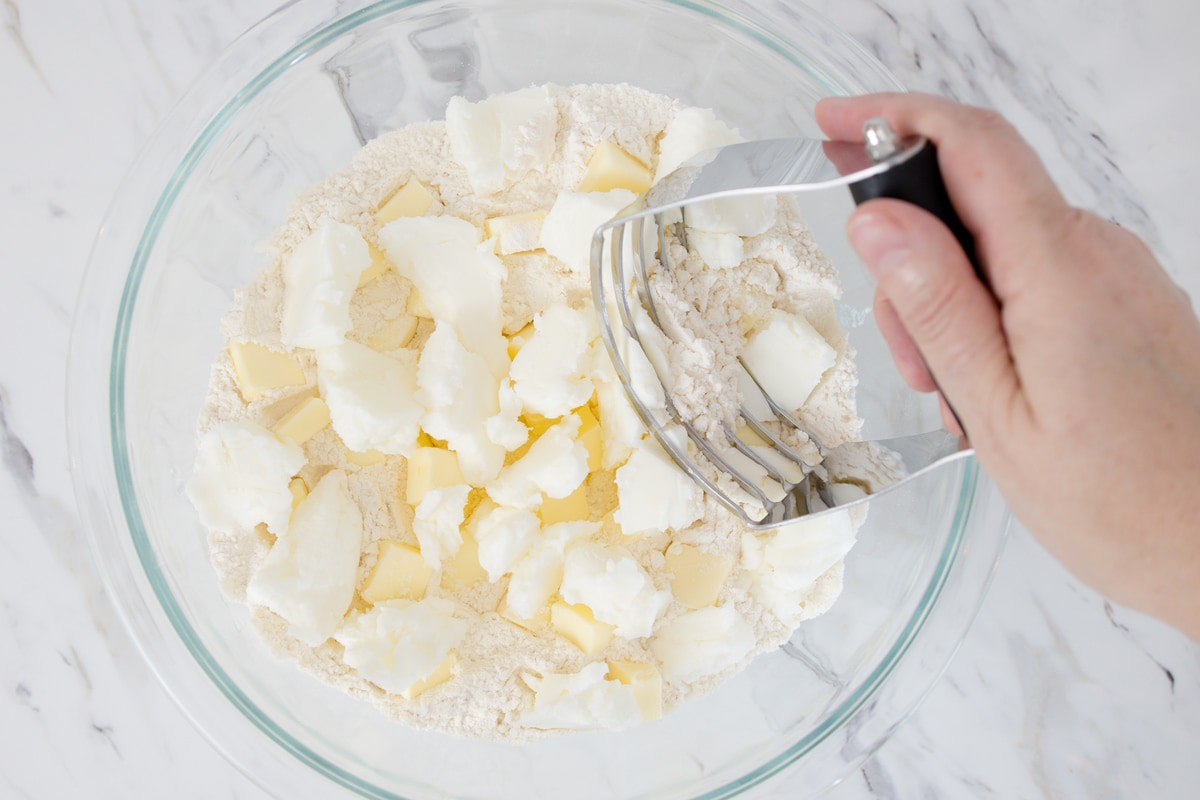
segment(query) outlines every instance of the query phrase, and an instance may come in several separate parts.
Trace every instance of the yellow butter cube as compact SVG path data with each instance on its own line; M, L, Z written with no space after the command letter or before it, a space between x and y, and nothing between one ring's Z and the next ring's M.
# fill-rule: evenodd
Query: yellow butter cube
M433 205L435 198L433 193L420 182L414 179L407 183L390 198L382 204L375 214L375 218L379 225L383 226L401 217L413 217L425 215Z
M303 479L298 476L292 478L288 486L293 498L292 509L294 511L301 501L307 497L309 491L307 485Z
M378 450L371 449L363 452L349 451L346 452L346 459L349 463L364 467L376 465L382 463L386 460L386 455Z
M443 561L441 582L443 587L451 590L458 589L466 589L487 580L487 571L479 564L478 545L472 527L468 525L461 530L462 544L453 556ZM471 516L478 520L477 513Z
M406 305L406 309L408 314L414 317L426 319L433 319L432 313L421 299L416 289L412 288L409 293Z
M414 506L419 505L427 492L433 489L459 485L465 482L458 464L457 455L452 451L434 447L417 447L407 463L406 499L409 504Z
M652 173L646 165L616 145L605 141L599 144L589 160L585 173L578 187L579 192L606 192L619 188L642 194L648 190L652 182Z
M416 316L401 312L397 317L384 321L368 339L367 343L369 347L378 351L389 351L398 349L408 344L415 334L418 326L418 320Z
M614 627L596 620L591 609L583 604L570 604L560 600L551 605L550 612L551 625L558 633L581 649L586 654L592 656L599 654L607 647L613 637Z
M326 402L319 397L308 397L300 402L279 420L274 427L275 433L298 444L303 444L318 432L329 426L331 422L330 412Z
M743 423L737 427L735 432L736 436L748 445L755 446L769 446L770 442L753 428L749 424Z
M371 257L371 261L367 268L360 274L357 286L359 288L374 280L385 273L390 267L390 263L382 251L373 244L368 244L368 250Z
M587 463L589 472L601 469L603 457L603 445L602 430L597 418L589 406L585 405L575 410L575 414L580 417L582 423L577 437L580 442L584 444L588 452L588 459Z
M548 608L541 610L531 619L526 619L518 615L507 606L507 595L501 601L497 611L500 616L525 630L536 633L550 624L550 612Z
M411 700L432 688L448 681L452 676L457 657L452 650L443 661L426 677L415 682L400 694L405 700Z
M534 334L534 327L532 323L529 323L520 330L513 334L507 337L508 342L507 351L510 360L514 359L521 348L529 339Z
M654 665L646 663L626 660L609 660L607 679L634 686L634 694L643 717L647 721L659 720L662 715L662 676Z
M524 456L536 440L550 428L562 420L559 418L549 419L535 413L527 412L519 417L529 430L529 436L525 443L511 453L508 459L510 463Z
M711 606L715 603L732 567L732 560L728 557L704 552L691 545L675 543L666 551L666 570L673 575L670 582L671 591L678 600L689 607L695 609Z
M547 526L562 522L577 521L586 521L589 517L589 507L586 481L566 497L561 499L546 497L538 510L543 525Z
M539 250L542 225L546 218L546 211L536 211L526 213L503 215L490 218L485 221L484 228L487 238L493 240L496 255L508 255Z
M401 599L418 600L424 597L433 570L426 565L418 547L389 540L380 541L378 558L360 593L364 600L373 604L389 600Z
M252 401L275 389L306 384L302 366L291 356L286 353L274 351L262 345L251 342L235 342L230 345L229 350L238 386L245 400Z

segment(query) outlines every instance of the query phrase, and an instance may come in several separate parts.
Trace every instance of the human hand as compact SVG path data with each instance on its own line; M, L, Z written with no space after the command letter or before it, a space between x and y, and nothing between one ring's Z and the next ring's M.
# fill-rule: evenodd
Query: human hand
M849 239L879 283L874 311L904 379L920 391L934 391L933 376L964 425L981 464L998 485L1018 519L1075 575L1112 599L1156 615L1200 641L1200 341L1200 325L1188 300L1135 235L1090 213L1068 205L1035 154L1012 127L995 113L922 94L892 94L825 99L817 107L817 121L832 140L859 141L864 120L882 115L900 135L921 134L934 141L948 194L976 243L976 254L991 283L991 294L976 278L967 258L944 225L920 208L893 199L863 203L848 222Z

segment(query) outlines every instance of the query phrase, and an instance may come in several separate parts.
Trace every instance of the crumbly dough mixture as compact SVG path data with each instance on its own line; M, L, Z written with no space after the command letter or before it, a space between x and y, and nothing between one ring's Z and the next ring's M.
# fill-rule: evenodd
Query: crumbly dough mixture
M280 318L283 290L281 265L292 249L326 217L355 226L370 244L379 241L373 211L413 178L433 190L440 203L431 213L452 214L482 227L488 217L549 208L559 191L575 189L597 144L608 140L653 168L660 134L683 106L673 100L626 85L550 87L560 114L555 152L545 169L533 171L496 196L479 197L452 156L443 121L414 124L370 142L349 165L300 196L271 243L271 262L238 294L222 325L228 341L251 341L281 351ZM251 608L254 625L271 647L320 679L370 701L402 723L461 735L519 742L546 734L520 725L534 695L522 676L574 672L602 657L654 661L647 639L615 639L603 655L592 659L548 627L531 633L496 613L507 579L464 590L444 587L435 572L427 595L448 598L461 606L470 628L458 650L452 679L410 700L383 691L342 662L343 648L333 638L314 648L289 636L288 623L262 607ZM838 360L799 415L829 445L857 438L859 427L853 400L855 373L846 338L835 322L834 303L838 293L834 269L815 247L802 221L784 209L772 230L746 241L747 262L739 269L712 270L684 251L675 260L686 273L685 312L701 320L720 347L736 341L774 306L804 314L838 352ZM630 552L663 590L669 586L663 551L674 541L733 558L735 565L717 604L735 607L753 629L756 645L738 664L691 683L666 681L663 692L664 711L709 691L740 670L756 655L779 647L802 620L826 611L841 589L842 565L832 566L789 613L779 616L754 593L755 574L746 569L741 556L772 537L748 533L724 507L707 498L703 519L685 529L658 535L624 536L610 518L617 500L612 470L593 473L588 480L591 518L605 523L597 541ZM404 500L406 460L398 455L368 467L352 464L338 435L328 426L303 445L308 464L299 473L310 486L331 467L344 470L364 520L359 585L373 569L381 540L417 543L411 528L413 510ZM576 309L592 308L588 278L540 251L504 257L503 318L506 335L522 329L538 312L560 301ZM251 402L244 401L227 351L214 363L200 434L225 420L252 420L269 428L300 400L317 392L316 364L312 353L296 349L308 385L274 392ZM412 286L393 269L356 290L351 306L352 328L348 340L378 347L391 323L404 312ZM210 532L212 560L224 592L245 603L247 583L275 540L262 528ZM710 380L682 380L674 389L701 411L721 385ZM702 374L714 366L713 353L698 349L684 373ZM419 350L434 326L423 318L408 349ZM674 600L659 620L655 629L688 610ZM357 596L351 614L368 606Z

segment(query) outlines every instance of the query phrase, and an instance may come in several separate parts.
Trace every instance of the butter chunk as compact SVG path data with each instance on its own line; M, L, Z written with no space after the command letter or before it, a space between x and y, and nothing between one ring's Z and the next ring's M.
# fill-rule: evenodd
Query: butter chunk
M465 483L454 451L431 447L417 447L408 459L406 489L406 501L411 505L415 506L419 504L427 492L433 489L452 486Z
M499 255L510 255L534 251L540 249L540 235L546 214L543 210L525 213L495 216L486 220L484 227L486 237L494 243L495 252Z
M414 179L408 182L379 207L375 214L375 219L381 227L401 217L419 217L425 215L433 205L436 199L433 193L418 180Z
M367 267L360 275L357 284L357 289L362 287L384 274L391 267L382 251L372 244L368 243L368 250L371 260Z
M366 467L376 465L384 462L386 458L385 454L373 449L361 452L355 451L346 451L346 461L352 464L362 467Z
M578 188L579 192L605 192L615 189L624 189L640 195L648 191L652 182L652 174L647 166L615 144L603 140L593 152Z
M370 336L367 342L368 346L377 351L389 351L401 348L408 344L412 339L416 332L419 322L416 316L406 313L402 313L395 317L384 321Z
M453 677L453 671L457 661L456 655L452 650L445 659L425 678L417 680L400 694L405 700L411 700L431 689L448 681Z
M837 354L818 331L802 316L774 309L768 327L754 334L750 339L742 355L743 363L769 396L782 407L788 410L799 409L820 382L823 376L836 362Z
M274 427L275 434L301 445L308 441L312 436L330 425L331 419L328 405L319 397L309 397L302 400L279 420Z
M288 488L291 493L293 498L292 509L293 513L300 502L304 500L307 496L309 492L308 486L303 479L298 476L292 479L288 484Z
M714 605L732 567L732 560L724 556L707 553L691 545L675 543L666 552L666 570L673 575L670 583L672 592L676 599L693 609Z
M545 526L563 522L584 521L589 518L589 507L586 481L567 497L559 499L546 497L537 513Z
M353 600L362 541L363 523L359 507L350 494L345 473L335 469L327 473L297 507L285 535L278 536L262 563L249 580L246 591L247 602L252 605L264 606L288 622L293 635L311 646L320 645L334 633Z
M601 469L603 465L603 431L597 418L591 409L587 406L583 406L574 411L581 421L578 439L585 447L588 452L588 467L590 473Z
M371 604L398 599L419 600L424 596L433 571L424 561L418 548L390 540L380 541L378 558L360 593L363 599Z
M415 289L411 289L406 304L406 310L409 315L419 319L433 319L433 313L421 298L420 293Z
M548 253L563 263L570 271L586 274L590 268L592 237L598 227L614 218L619 213L633 203L637 195L625 189L614 189L607 192L560 192L543 223L540 239L541 246Z
M478 543L468 528L464 527L461 532L462 542L455 554L443 562L441 582L442 586L449 589L467 589L487 579L487 573L479 562Z
M239 389L246 401L253 401L276 389L304 385L306 381L301 365L289 354L275 351L254 342L234 342L228 347Z
M593 656L597 655L605 649L611 641L614 630L613 626L597 621L590 608L581 604L571 604L561 600L551 605L551 625L554 630L580 648L586 655Z
M507 346L507 350L510 360L516 357L517 354L524 345L532 336L534 332L534 327L532 321L517 332L506 337L508 342Z
M627 660L609 660L607 664L609 669L607 678L633 687L635 699L644 721L652 721L662 718L662 676L655 666L647 663Z

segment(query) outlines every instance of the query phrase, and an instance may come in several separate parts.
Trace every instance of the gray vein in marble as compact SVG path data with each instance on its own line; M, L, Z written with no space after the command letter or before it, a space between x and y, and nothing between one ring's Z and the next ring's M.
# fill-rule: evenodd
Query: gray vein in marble
M32 52L25 40L22 30L20 12L15 0L2 0L3 25L15 42L18 49L22 56L34 72L48 93L54 95L54 89L34 57Z
M1176 681L1174 672L1150 653L1135 636L1128 626L1116 619L1114 606L1106 599L1103 604L1105 614L1110 623L1146 657L1160 669L1168 680L1171 694L1175 694Z
M34 462L30 451L11 429L7 417L7 397L4 388L0 385L0 462L13 477L17 485L26 496L35 496L37 492L34 483Z

